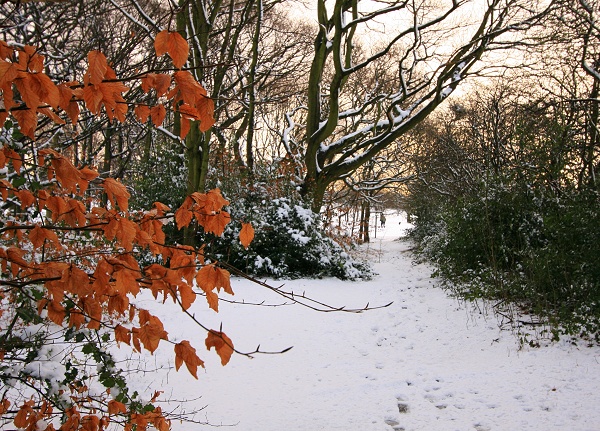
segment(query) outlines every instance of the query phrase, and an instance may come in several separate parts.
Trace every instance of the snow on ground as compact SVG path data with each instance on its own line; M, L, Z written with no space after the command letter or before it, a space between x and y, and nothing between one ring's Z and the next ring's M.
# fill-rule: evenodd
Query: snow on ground
M397 216L389 215L386 228L379 230L368 248L378 275L367 282L345 282L334 279L284 281L286 289L301 292L332 305L353 308L382 305L394 301L389 307L357 314L340 312L320 313L295 305L271 307L221 303L219 315L207 309L202 299L192 306L196 316L215 330L221 325L240 351L253 351L259 343L262 351L294 348L282 355L259 355L252 359L235 355L227 366L222 368L215 353L203 350L205 332L186 322L175 312L167 316L156 308L172 340L189 339L206 363L206 370L199 373L199 380L193 379L183 367L178 373L173 370L173 350L165 343L151 359L149 366L158 366L162 370L137 381L141 388L165 389L162 399L196 399L183 407L187 411L205 407L194 419L214 425L235 425L234 429L242 431L298 431L331 430L372 431L413 430L441 431L458 430L600 430L600 349L561 343L537 349L520 346L513 333L501 330L493 317L480 314L449 297L430 276L431 267L413 263L409 243L398 239L407 223ZM237 300L281 302L275 294L244 280L235 279L232 284ZM172 428L187 431L210 428L187 423L174 423Z

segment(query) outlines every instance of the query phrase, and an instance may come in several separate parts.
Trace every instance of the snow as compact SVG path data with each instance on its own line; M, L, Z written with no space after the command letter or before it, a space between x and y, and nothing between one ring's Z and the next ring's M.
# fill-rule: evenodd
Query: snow
M413 262L410 242L398 239L407 223L397 215L387 215L387 223L362 250L371 257L378 275L369 281L347 282L331 279L285 281L285 289L308 295L331 305L353 308L374 307L393 302L389 307L358 313L321 313L296 305L265 307L221 302L219 314L209 311L202 297L190 309L207 326L217 329L221 323L238 350L252 352L260 343L260 351L278 351L294 346L288 353L272 355L257 355L252 359L236 354L227 366L222 367L214 351L208 352L203 349L205 333L199 328L181 321L180 313L166 311L170 305L151 307L163 321L172 341L190 340L207 365L196 382L183 367L178 373L173 369L173 349L165 342L148 362L150 368L160 367L155 379L140 379L140 389L166 390L160 399L195 400L182 406L185 411L201 410L194 419L214 425L234 425L237 431L359 430L364 431L435 430L597 430L600 422L600 348L561 342L538 348L521 345L513 332L500 328L495 318L449 297L430 276L432 268ZM274 293L244 280L234 279L232 285L237 301L280 303L281 299ZM196 424L174 422L173 429L188 431L204 428Z

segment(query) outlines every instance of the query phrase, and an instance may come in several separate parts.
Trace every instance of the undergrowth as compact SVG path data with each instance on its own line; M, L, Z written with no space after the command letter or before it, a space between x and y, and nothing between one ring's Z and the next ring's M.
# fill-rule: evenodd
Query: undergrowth
M417 242L420 255L436 265L436 275L445 280L446 287L459 297L471 300L486 299L498 304L512 304L519 313L538 317L528 324L544 327L540 334L556 341L564 337L577 337L596 343L600 343L600 202L598 193L594 191L564 193L559 196L530 188L499 183L483 186L475 193L440 205L435 213L414 209L417 219L416 226L409 235ZM511 317L518 324L523 322Z

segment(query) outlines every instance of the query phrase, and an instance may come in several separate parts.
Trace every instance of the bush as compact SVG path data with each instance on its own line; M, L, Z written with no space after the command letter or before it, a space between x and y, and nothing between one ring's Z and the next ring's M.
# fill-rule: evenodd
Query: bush
M509 186L500 180L483 185L475 192L447 202L427 217L419 218L411 236L419 245L421 255L433 261L437 267L437 272L458 295L468 298L487 298L514 302L543 317L549 324L560 327L553 334L565 333L600 339L600 218L598 193L593 191L573 191L557 196L547 190L517 184Z
M338 244L322 231L320 218L298 200L287 198L270 199L261 199L262 193L248 193L245 199L237 198L235 204L231 207L232 219L237 220L231 223L222 238L214 238L208 251L217 259L227 262L237 268L250 274L270 276L281 278L318 277L331 276L343 279L352 279L367 278L371 276L371 270L366 263L356 261ZM241 227L240 214L244 215L244 221L252 223L255 230L255 238L247 250L233 239L238 237Z

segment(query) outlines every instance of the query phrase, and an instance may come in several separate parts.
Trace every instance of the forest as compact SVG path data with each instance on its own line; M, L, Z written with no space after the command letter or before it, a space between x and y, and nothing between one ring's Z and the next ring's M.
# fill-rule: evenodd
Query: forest
M238 0L7 0L0 2L0 206L0 383L0 428L33 430L171 429L173 417L156 403L161 391L147 396L129 390L127 373L120 370L110 350L116 343L136 352L171 349L177 370L184 365L193 378L204 365L198 348L214 349L224 366L234 354L249 356L281 352L241 352L221 328L210 328L191 305L218 312L221 301L232 301L236 278L246 278L292 302L330 312L336 308L278 287L278 279L337 277L346 281L371 279L373 269L353 251L372 240L371 224L388 211L403 211L410 217L416 258L431 263L447 288L461 298L491 300L496 313L508 316L516 309L530 313L548 326L551 340L574 335L592 343L600 341L600 34L598 0ZM134 300L147 292L158 302L174 302L188 324L197 326L204 340L171 341L162 320ZM51 367L36 368L51 346L62 346Z

